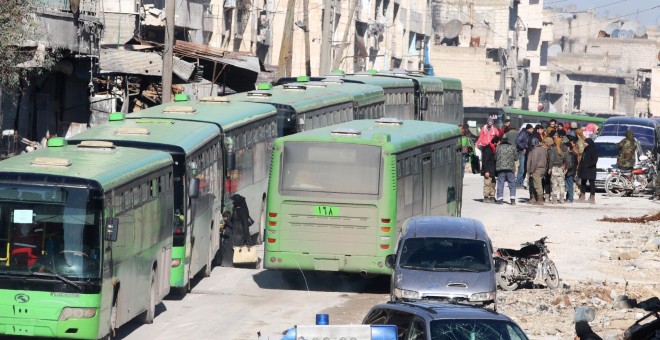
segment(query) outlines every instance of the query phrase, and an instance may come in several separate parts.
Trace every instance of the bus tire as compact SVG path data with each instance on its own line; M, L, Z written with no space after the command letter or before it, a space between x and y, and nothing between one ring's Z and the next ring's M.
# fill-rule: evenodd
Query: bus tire
M152 269L151 274L151 280L149 293L148 298L147 310L140 315L140 321L144 324L152 324L154 320L155 316L156 294L157 294L155 274L155 270Z

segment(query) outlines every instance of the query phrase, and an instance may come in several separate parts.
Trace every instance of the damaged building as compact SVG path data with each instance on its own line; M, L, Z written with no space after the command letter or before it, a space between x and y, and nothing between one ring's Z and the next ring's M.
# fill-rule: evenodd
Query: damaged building
M35 50L35 60L18 66L39 68L39 54L49 53L56 54L58 59L52 68L22 82L19 89L1 91L3 137L0 152L0 157L7 157L18 153L28 145L36 147L51 136L69 136L106 121L108 113L117 111L128 112L160 103L165 24L164 7L165 1L146 1L124 0L109 2L95 0L69 1L46 0L36 14L37 20L48 36ZM187 93L192 97L251 90L263 66L256 57L244 52L227 51L206 45L212 36L214 19L210 13L210 1L177 1L174 55L173 75L174 93Z

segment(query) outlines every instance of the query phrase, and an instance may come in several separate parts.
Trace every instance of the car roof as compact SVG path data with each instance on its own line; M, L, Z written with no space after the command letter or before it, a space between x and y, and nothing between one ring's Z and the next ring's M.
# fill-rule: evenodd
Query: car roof
M399 301L395 302L390 301L386 303L375 305L372 310L378 308L383 309L398 310L408 312L425 318L429 320L458 319L472 319L495 320L514 322L507 316L482 307L464 304L459 304L439 302L425 302L421 301L413 302L403 302Z
M452 238L475 239L489 239L482 223L475 219L459 217L435 216L422 216L420 217L413 217L407 220L404 224L402 234L402 238L420 237L443 237Z

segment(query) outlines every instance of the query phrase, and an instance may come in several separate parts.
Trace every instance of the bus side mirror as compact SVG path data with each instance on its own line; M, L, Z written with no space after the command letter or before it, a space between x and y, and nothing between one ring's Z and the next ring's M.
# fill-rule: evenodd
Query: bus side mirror
M105 240L107 241L111 241L113 242L117 240L118 233L119 219L115 217L115 218L110 217L106 219Z
M426 96L420 98L420 110L427 110L428 108L428 97Z
M226 161L227 165L226 163L227 170L231 171L235 170L236 164L236 156L234 152L232 151L228 151L227 154Z
M200 179L198 178L192 177L194 178L190 178L188 190L188 196L191 198L197 198L199 197L200 187Z
M390 254L386 256L385 260L385 264L387 268L394 269L395 267L396 258L396 254Z

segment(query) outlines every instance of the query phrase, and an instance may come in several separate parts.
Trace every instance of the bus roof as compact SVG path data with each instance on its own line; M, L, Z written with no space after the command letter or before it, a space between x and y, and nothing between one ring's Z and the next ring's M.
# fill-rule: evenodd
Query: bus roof
M153 107L126 115L126 119L154 118L178 120L179 121L188 121L205 122L214 124L223 130L229 130L235 127L244 125L253 121L257 121L276 114L276 109L271 105L233 100L228 96L226 97L214 97L202 98L207 101L193 102L189 101L179 102L173 102ZM192 107L195 112L189 112L177 111L173 109L166 109L174 107Z
M0 173L35 174L69 177L94 181L98 183L105 189L113 188L128 182L136 177L155 171L172 163L172 159L170 155L164 152L149 150L119 147L79 147L70 145L59 147L50 147L19 155L2 161L2 169Z
M444 89L447 90L453 90L462 91L462 84L461 80L456 78L442 77L434 77L441 80L443 84Z
M404 79L409 79L419 86L419 89L423 92L443 92L444 86L442 79L436 77L430 76L423 74L407 72L390 71L386 71L377 73L377 75L385 77L390 77Z
M506 115L515 114L525 115L529 116L544 117L550 119L572 120L582 122L591 122L601 124L607 120L603 118L594 117L583 115L575 115L567 114L553 113L533 111L524 110L509 108L502 108Z
M395 153L409 149L416 146L460 135L460 131L456 125L441 123L407 120L396 120L397 123L382 123L385 119L373 120L368 119L364 120L356 120L321 128L311 130L276 139L276 144L281 144L288 141L306 141L333 142L376 145L382 145L390 152ZM389 140L385 137L389 136Z
M401 88L409 88L412 92L414 85L411 79L379 76L378 74L358 74L354 75L337 76L347 82L358 83L373 85L378 86L384 89Z
M69 138L70 144L77 144L85 140L109 141L122 146L143 146L150 149L155 149L172 152L182 152L188 155L221 134L218 127L214 125L200 122L180 121L169 119L158 119L144 118L109 122L95 127Z
M312 88L307 88L303 85L299 84L286 84L288 85L276 86L269 90L257 90L241 93L233 94L229 96L232 101L241 101L272 104L273 105L285 105L291 107L297 112L304 112L344 103L352 103L353 97L346 92L332 91L326 89Z
M380 103L384 102L384 91L381 87L372 85L364 84L349 83L339 79L330 78L323 81L315 81L298 83L306 86L309 88L316 88L325 89L333 91L339 91L348 93L353 97L353 101L360 107L376 103Z

